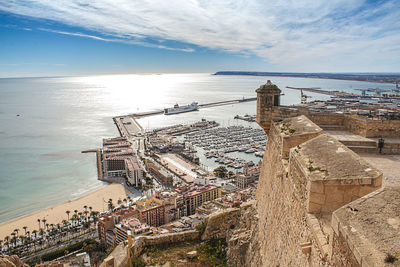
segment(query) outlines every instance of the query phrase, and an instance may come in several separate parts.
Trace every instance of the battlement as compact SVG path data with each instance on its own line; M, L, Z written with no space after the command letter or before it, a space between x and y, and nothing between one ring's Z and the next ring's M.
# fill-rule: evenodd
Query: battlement
M313 213L330 213L346 204L380 188L382 184L382 173L334 138L327 134L323 134L291 149L290 158L290 165L289 176L298 180L292 181L304 187L308 198L307 204L308 212Z

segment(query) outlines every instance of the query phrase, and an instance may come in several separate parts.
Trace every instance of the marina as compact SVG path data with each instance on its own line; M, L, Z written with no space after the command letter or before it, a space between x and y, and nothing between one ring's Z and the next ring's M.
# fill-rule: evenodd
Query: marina
M209 159L215 157L214 161L231 168L238 169L245 167L249 167L254 165L254 161L247 161L239 157L232 157L227 154L235 152L250 154L253 154L258 157L262 157L264 152L267 139L265 133L262 129L240 126L233 126L213 128L186 134L184 138L185 143L188 143L193 146L201 148L205 151L204 156Z

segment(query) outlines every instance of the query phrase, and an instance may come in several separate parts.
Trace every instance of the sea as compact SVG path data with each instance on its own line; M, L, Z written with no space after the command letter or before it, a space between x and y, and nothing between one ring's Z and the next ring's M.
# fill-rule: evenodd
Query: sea
M84 154L80 151L101 147L102 139L119 135L111 117L171 107L175 104L185 105L195 101L200 104L218 101L256 97L255 90L269 79L282 90L281 104L290 105L300 103L300 91L285 88L286 86L299 87L319 87L325 90L335 90L360 93L356 89L374 88L393 89L394 85L351 81L304 78L252 76L221 76L208 73L196 73L192 74L153 74L103 75L82 77L0 78L0 223L82 196L102 187L106 184L97 180L95 158L95 153ZM178 124L195 122L204 119L217 121L221 126L242 125L250 127L258 127L256 123L234 120L235 115L254 115L256 111L256 101L215 107L170 116L158 115L138 120L145 129L153 129ZM329 96L306 92L313 99L329 99Z

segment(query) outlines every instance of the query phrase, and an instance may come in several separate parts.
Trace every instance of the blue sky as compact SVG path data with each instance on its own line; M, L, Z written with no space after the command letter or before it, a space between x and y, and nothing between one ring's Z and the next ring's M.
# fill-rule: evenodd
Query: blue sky
M221 70L278 71L307 72L400 72L400 1L322 0L277 0L273 1L259 0L153 0L149 1L141 0L8 0L0 2L0 77L76 75L115 73L178 72L213 72Z

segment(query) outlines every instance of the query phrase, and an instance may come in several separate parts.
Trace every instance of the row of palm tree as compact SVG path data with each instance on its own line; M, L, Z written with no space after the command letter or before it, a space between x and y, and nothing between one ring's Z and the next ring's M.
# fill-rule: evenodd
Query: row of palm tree
M60 242L66 239L71 239L70 234L80 235L81 231L90 231L96 229L91 227L91 223L96 221L100 213L85 205L82 212L75 210L70 219L70 211L66 210L67 220L63 219L61 223L53 224L47 223L47 218L37 219L38 225L39 226L38 230L35 229L30 232L27 226L23 226L24 234L19 236L20 229L16 228L9 236L4 237L4 240L0 240L0 251L4 250L8 254L15 253L20 255L23 254L28 254L32 252L32 245L33 247L33 251L36 251L36 246L40 245L42 249Z

